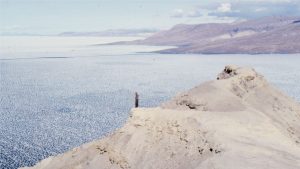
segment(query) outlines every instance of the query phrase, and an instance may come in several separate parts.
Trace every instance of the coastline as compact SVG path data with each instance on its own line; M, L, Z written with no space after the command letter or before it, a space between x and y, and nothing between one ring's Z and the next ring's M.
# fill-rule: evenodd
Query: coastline
M219 80L206 82L186 92L181 93L159 107L153 108L142 108L132 109L130 117L124 126L105 138L88 143L60 155L43 160L32 168L46 169L51 168L136 168L230 168L256 168L261 169L272 168L276 169L284 168L295 169L300 167L300 105L295 101L268 84L264 77L251 68L242 68L234 66L228 66L217 76Z

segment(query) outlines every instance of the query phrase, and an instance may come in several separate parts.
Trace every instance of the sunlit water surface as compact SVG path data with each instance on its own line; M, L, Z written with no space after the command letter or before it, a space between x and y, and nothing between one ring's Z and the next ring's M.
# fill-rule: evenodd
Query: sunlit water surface
M22 166L29 166L49 156L58 154L89 141L102 137L124 124L133 105L134 92L136 91L140 94L141 106L146 107L156 106L169 99L177 93L188 89L205 81L215 79L217 74L228 64L234 64L253 67L265 76L269 81L289 95L300 101L300 55L163 55L147 52L164 48L158 47L136 46L102 46L98 44L122 40L131 40L135 38L47 37L0 37L0 168L16 168Z

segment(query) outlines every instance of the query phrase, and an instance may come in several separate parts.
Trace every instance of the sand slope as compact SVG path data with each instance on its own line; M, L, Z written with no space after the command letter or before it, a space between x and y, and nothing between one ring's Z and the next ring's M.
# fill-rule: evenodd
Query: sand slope
M81 146L63 154L43 160L32 168L41 169L120 169L140 169L144 168L151 169L173 169L180 168L185 169L189 168L196 169L271 169L300 169L300 105L268 84L266 80L252 69L233 66L227 66L222 73L218 75L218 80L207 82L177 96L168 102L163 103L161 107L153 108L140 108L132 110L132 114L125 126L118 130L108 137Z

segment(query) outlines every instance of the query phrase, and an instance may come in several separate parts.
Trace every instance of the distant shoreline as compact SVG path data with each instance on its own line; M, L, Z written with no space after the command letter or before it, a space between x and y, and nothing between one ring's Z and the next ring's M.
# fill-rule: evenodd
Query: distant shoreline
M159 32L149 37L142 40L129 41L125 42L117 42L111 44L128 45L133 44L133 45L168 46L176 46L176 48L168 49L155 52L165 54L251 54L255 55L260 54L295 54L300 53L300 17L267 17L265 18L257 19L233 23L212 23L193 25L185 25L183 24L177 25L168 30Z

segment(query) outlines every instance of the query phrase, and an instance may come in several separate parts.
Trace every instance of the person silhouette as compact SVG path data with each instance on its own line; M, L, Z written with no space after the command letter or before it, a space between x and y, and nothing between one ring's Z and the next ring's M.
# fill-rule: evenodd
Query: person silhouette
M135 92L135 108L139 107L139 96L137 92Z

